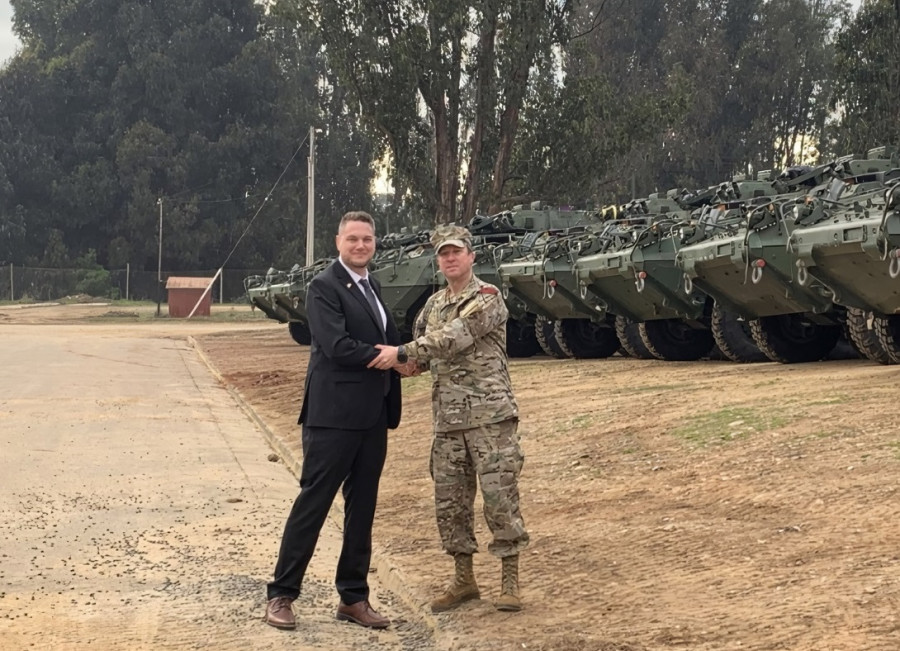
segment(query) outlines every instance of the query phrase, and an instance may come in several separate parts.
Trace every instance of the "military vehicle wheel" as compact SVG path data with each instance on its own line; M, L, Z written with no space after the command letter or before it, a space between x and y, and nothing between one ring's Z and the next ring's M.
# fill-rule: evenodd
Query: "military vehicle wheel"
M640 334L639 324L632 321L626 317L617 315L615 323L617 337L622 348L628 355L637 359L656 359L650 351L644 343Z
M581 359L592 359L607 358L613 355L619 349L619 343L615 330L606 323L598 323L588 319L563 319L555 322L554 334L557 341L564 352L570 357Z
M509 357L518 358L528 358L543 351L537 339L535 331L535 320L533 315L527 315L522 319L508 319L507 324L507 353Z
M295 342L301 345L311 345L311 334L307 325L303 323L295 321L288 322L288 328L291 336Z
M892 315L885 317L875 317L874 322L880 344L886 352L890 359L890 363L900 363L900 316L896 315Z
M891 357L881 342L872 312L857 308L847 307L847 325L850 339L857 350L866 358L881 364L888 364L892 363Z
M737 363L751 363L769 361L768 357L759 348L754 341L749 323L739 318L735 314L728 312L717 303L713 308L711 319L711 329L718 349L725 358Z
M697 360L709 354L715 345L711 330L694 328L680 319L663 319L640 323L639 327L642 340L654 357L669 361L692 361Z
M764 317L751 321L751 328L754 339L761 350L773 361L784 363L797 363L817 361L826 357L835 346L841 335L840 325L823 325L812 323L800 313Z
M535 332L536 338L540 346L546 355L560 359L569 357L560 346L555 335L555 323L543 316L536 316L535 325Z

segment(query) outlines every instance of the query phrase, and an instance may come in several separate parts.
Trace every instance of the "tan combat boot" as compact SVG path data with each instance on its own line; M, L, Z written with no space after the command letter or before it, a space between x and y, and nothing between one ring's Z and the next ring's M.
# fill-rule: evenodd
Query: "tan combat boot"
M496 609L502 611L520 611L522 606L519 594L518 571L518 555L502 557L502 565L501 594L499 598L495 603Z
M453 581L441 596L431 602L431 611L437 613L452 609L467 601L480 598L480 593L474 577L473 566L473 558L471 554L454 554L455 574Z

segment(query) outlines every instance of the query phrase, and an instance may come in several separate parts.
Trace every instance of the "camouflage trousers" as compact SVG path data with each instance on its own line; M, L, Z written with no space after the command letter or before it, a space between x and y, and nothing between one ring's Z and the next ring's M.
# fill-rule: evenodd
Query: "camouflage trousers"
M431 457L431 472L434 480L436 516L443 549L450 554L477 552L477 543L474 530L474 505L476 494L476 480L481 487L484 517L494 538L487 549L494 555L500 557L515 555L527 546L529 539L519 507L518 478L524 460L517 431L517 418L461 431L435 433Z

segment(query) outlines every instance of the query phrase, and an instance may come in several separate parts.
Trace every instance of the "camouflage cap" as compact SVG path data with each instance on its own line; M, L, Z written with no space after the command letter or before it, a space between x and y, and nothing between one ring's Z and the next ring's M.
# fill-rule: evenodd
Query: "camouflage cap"
M451 245L470 250L472 249L472 237L470 231L464 227L456 225L443 225L436 228L431 235L430 241L435 250L435 253L439 252L442 247L446 245Z

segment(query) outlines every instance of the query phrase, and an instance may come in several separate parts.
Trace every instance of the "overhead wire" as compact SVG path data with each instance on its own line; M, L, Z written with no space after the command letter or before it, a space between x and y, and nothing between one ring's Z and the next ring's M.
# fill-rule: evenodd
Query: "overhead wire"
M223 268L227 263L235 252L243 239L246 236L254 222L264 207L297 156L309 139L309 135L307 134L297 148L286 165L279 176L275 181L251 219L225 259L219 268Z

